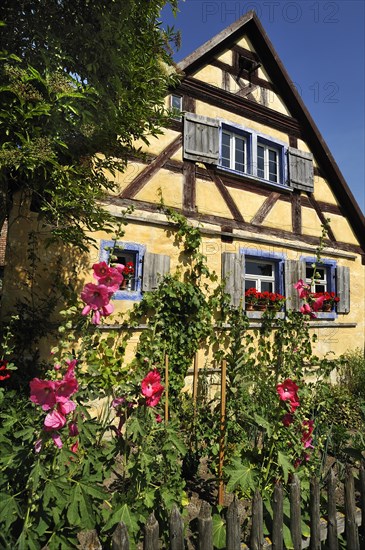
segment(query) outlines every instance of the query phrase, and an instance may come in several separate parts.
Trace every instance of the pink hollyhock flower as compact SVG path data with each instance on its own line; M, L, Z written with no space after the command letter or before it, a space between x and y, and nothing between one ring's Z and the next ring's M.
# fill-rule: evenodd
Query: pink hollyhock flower
M99 284L102 284L108 287L111 293L112 293L116 292L119 288L124 278L122 274L119 269L113 268L109 268L109 273L99 279Z
M115 269L121 274L123 274L123 273L125 269L125 265L121 264L116 264L112 267Z
M84 309L82 313L84 315L88 314L92 310L98 310L105 306L109 303L110 297L110 293L108 287L105 285L97 285L93 283L89 283L84 286L83 292L82 290L81 294L81 298L87 305ZM84 314L84 312L87 308L87 310Z
M78 427L76 423L76 422L73 421L68 424L69 431L69 435L73 437L78 435L79 433Z
M312 420L307 420L303 422L302 427L303 427L302 436L301 440L304 445L304 449L310 448L314 448L312 444L313 438L312 439L312 435L314 428L314 421Z
M300 405L300 403L297 397L297 400L291 400L289 401L291 408L291 414L292 412L293 414Z
M290 379L286 379L283 383L277 385L276 388L280 399L284 401L288 400L292 400L295 401L298 399L297 392L299 388L295 382Z
M282 421L283 425L286 427L287 427L293 423L294 419L293 420L293 415L289 413L287 413L283 416Z
M53 368L57 371L60 370L61 366L61 364L57 363L55 363Z
M78 359L66 359L65 362L68 366L66 373L64 377L66 379L70 377L74 377L75 376L74 373L75 367L78 361L76 360Z
M56 390L56 403L66 403L69 399L78 389L78 383L75 377L69 377L65 378L58 382L58 386Z
M323 304L326 299L325 295L323 295L316 298L312 305L312 309L315 311L319 311L323 306Z
M162 394L164 390L164 387L161 385L158 390L157 389L151 397L146 397L146 405L151 407L155 407L159 402L161 398Z
M103 261L95 264L92 266L94 273L93 275L95 279L99 280L104 277L106 277L109 273L110 269L107 263Z
M76 408L76 403L70 400L67 401L62 403L63 402L58 403L57 406L57 411L61 413L62 415L66 415L75 410Z
M125 401L126 401L124 397L117 397L119 398L114 398L111 404L112 407L115 408L116 408L125 403Z
M44 424L46 431L55 430L57 430L65 426L66 422L66 420L65 416L56 410L51 411L53 412L48 413L46 417L45 416Z
M34 403L41 405L43 410L50 410L55 406L56 402L56 390L59 386L59 382L43 380L37 379L39 378L34 378L30 383L30 392L31 390L30 400Z
M294 468L297 469L300 465L302 462L302 460L298 458L297 458L294 463Z
M161 423L162 422L162 418L160 414L157 414L155 417L157 423Z
M54 443L58 448L62 448L63 444L60 436L57 432L53 432L51 435L52 439L53 439Z
M78 450L79 442L80 441L77 441L73 444L72 444L70 448L71 452L75 453L76 454Z
M161 377L156 368L152 371L150 371L142 381L141 384L141 390L142 394L146 397L146 405L152 407L157 405L161 398L164 388L160 383Z
M309 304L307 303L306 303L302 306L301 305L300 310L303 315L308 315L312 318L316 318L316 316L313 312Z
M295 289L296 289L298 293L300 298L303 299L308 297L310 288L309 287L308 285L304 283L302 279L301 278L298 282L293 285Z
M42 439L38 439L35 443L34 448L36 453L39 453L41 451L43 442Z

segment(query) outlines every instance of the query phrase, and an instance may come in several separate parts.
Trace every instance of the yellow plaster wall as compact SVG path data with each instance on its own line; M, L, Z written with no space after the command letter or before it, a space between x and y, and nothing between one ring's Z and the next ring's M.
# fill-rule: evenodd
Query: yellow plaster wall
M220 61L229 65L232 65L232 52L231 50L227 50L227 51L216 57L216 59Z
M125 172L117 172L114 179L117 184L117 188L114 194L118 195L143 171L146 166L145 164L135 161L131 161L127 166Z
M283 114L290 116L290 111L286 107L284 103L278 95L271 90L266 90L268 103L267 107ZM252 94L258 103L263 103L262 99L262 95L265 91L259 86L254 88Z
M196 72L193 76L197 79L216 87L222 88L222 70L218 68L211 65L207 65L202 69Z
M243 189L229 188L229 191L231 195L239 209L245 221L251 221L251 220L266 199L266 197Z
M272 82L271 81L265 69L261 66L260 68L259 66L257 73L259 78L260 78L268 82Z
M196 101L196 113L214 118L220 118L229 123L230 122L235 123L268 135L275 139L281 140L285 143L289 144L289 139L287 134L278 130L269 127L240 116L223 109L210 105L208 105L201 101Z
M302 207L302 231L304 235L309 235L313 236L320 237L322 232L321 223L320 219L318 218L317 214L314 209L309 208L305 207Z
M335 196L330 188L328 183L325 179L320 176L314 175L314 198L318 201L324 202L335 205L339 205L335 197Z
M164 133L155 137L152 136L148 137L149 145L147 145L141 140L136 140L133 145L138 149L139 149L143 152L148 152L149 154L156 155L160 154L180 133L170 129L163 129Z
M255 51L251 43L247 37L242 37L236 44L241 47L246 49L254 53L255 53Z
M202 180L197 178L196 189L196 199L197 211L205 214L214 215L227 218L232 219L232 215L216 186L213 182Z
M342 242L358 245L358 241L349 223L345 217L337 215L331 213L326 217L329 217L331 221L330 224L334 234L335 238Z
M164 202L168 205L180 209L182 206L182 200L183 178L182 174L173 173L165 169L160 169L158 173L154 175L138 193L135 198L138 200L154 203L159 203L159 190L161 190Z
M291 203L278 200L275 204L263 222L263 226L279 229L287 231L292 231L292 220Z
M171 156L171 160L180 161L180 163L183 159L183 148L181 147Z

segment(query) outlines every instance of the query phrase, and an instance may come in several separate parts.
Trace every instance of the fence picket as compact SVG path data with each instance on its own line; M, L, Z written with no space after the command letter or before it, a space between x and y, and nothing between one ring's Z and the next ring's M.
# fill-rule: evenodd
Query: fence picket
M294 550L301 550L308 547L312 550L321 550L321 542L326 541L326 549L331 550L339 550L338 536L345 531L348 550L360 550L360 531L362 541L365 536L365 463L360 466L359 476L360 494L359 502L361 509L356 509L353 471L349 465L346 469L345 490L345 516L336 510L336 490L337 480L334 468L331 468L327 477L327 525L320 519L320 487L318 479L312 478L310 485L310 538L302 539L301 528L301 504L300 483L298 477L294 475L290 484L290 531ZM252 524L250 536L250 550L283 550L284 546L283 534L284 524L284 489L280 482L275 485L272 504L273 515L272 542L265 540L263 534L263 502L259 490L256 491L252 500ZM238 502L236 497L226 511L226 550L249 549L244 543L241 547L241 529L238 512ZM203 500L197 520L198 530L197 549L202 550L213 550L213 522L210 505ZM168 549L173 550L181 550L185 549L184 526L180 512L175 504L170 515ZM152 512L147 520L144 531L143 550L160 550L159 534L159 525L154 514ZM77 535L80 550L102 550L96 529L80 531ZM111 550L129 550L130 546L126 524L119 522L112 536ZM361 525L361 532L357 527Z
M301 510L300 487L300 483L298 478L295 474L292 481L290 485L290 528L291 534L294 550L302 550L301 524Z
M365 539L365 473L364 462L362 461L360 469L360 491L361 521L361 533L363 538Z
M144 539L143 550L158 550L159 546L159 525L157 521L153 512L152 512L148 518L145 527L144 535Z
M263 534L263 507L262 498L258 490L256 490L253 500L252 507L252 524L250 542L250 546L251 550L262 550L264 541Z
M352 550L360 550L359 537L358 530L356 522L356 510L354 488L354 480L352 471L349 465L346 470L345 489L345 530L347 545L348 548Z
M126 525L122 522L120 522L117 526L113 534L112 539L112 550L129 550L129 539Z
M227 513L226 550L240 550L241 546L240 526L238 514L238 505L237 500L235 497L228 509Z
M272 545L272 550L283 550L283 489L281 483L277 483L274 488L273 503L273 522Z
M198 518L199 547L199 550L213 550L213 525L211 513L211 506L207 502L203 501L200 510Z
M320 493L319 482L317 478L312 478L310 484L310 550L321 550L320 529Z
M328 514L327 537L327 541L329 550L338 550L339 546L338 539L337 514L336 507L336 480L334 470L332 467L329 473L327 484L328 502Z
M170 518L169 532L170 534L170 550L184 550L184 543L183 522L180 513L176 505L174 505Z

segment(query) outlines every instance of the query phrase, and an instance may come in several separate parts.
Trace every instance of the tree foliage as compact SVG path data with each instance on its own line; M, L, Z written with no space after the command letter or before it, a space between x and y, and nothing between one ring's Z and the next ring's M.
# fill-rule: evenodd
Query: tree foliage
M169 50L170 35L162 30L158 18L161 9L167 2L176 8L176 0L124 0L104 1L44 0L15 2L4 0L1 14L3 21L0 36L0 227L11 209L13 194L20 189L32 197L32 205L52 227L52 234L74 244L85 246L85 228L93 230L104 226L108 218L98 202L105 192L113 188L112 173L124 168L128 155L133 149L134 140L157 134L167 115L164 105L164 94L176 77Z

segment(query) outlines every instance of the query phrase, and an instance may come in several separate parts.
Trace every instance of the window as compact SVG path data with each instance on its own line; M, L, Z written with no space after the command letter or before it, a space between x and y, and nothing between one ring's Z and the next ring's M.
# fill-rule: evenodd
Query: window
M311 265L306 264L306 283L311 286L311 292L327 292L334 291L334 289L329 288L328 282L328 267L317 267L315 268ZM316 275L314 281L313 279L314 271Z
M236 134L223 129L222 135L221 162L222 166L240 172L247 172L247 139L242 135Z
M284 144L272 142L253 130L241 129L223 124L221 128L220 151L220 159L219 163L221 167L235 172L248 174L250 176L262 179L274 184L282 185L284 181L285 166L284 165Z
M246 291L251 288L255 288L259 292L269 292L278 293L284 296L284 267L285 259L283 254L274 253L251 249L240 249L240 253L228 252L222 252L222 280L225 280L225 290L231 297L231 304L235 307L239 307L244 301Z
M309 152L302 151L290 146L286 143L270 136L260 133L253 129L240 126L218 119L187 112L184 115L184 137L183 158L196 162L200 162L219 167L223 170L239 174L245 174L250 178L258 180L271 186L285 187L308 192L314 192L314 180L313 155ZM179 98L175 95L177 104Z
M142 299L142 288L141 284L143 260L146 250L145 246L136 243L108 240L102 240L101 245L100 260L109 263L111 254L113 257L112 263L121 263L126 266L129 264L129 273L126 277L120 288L113 296L113 300L132 300L134 301Z
M261 260L246 259L246 267L245 286L245 290L248 290L250 288L255 288L259 292L275 292L275 265L273 262L269 262Z
M123 284L122 282L121 290L126 289L129 291L133 291L137 290L138 274L138 264L137 266L138 258L138 253L135 251L129 251L122 249L115 249L113 252L113 256L116 258L114 262L121 264L125 266L124 279Z
M257 176L272 182L279 183L280 181L280 155L279 150L275 148L260 142L258 142L257 147Z
M176 120L181 120L182 102L182 97L174 94L170 96L170 108L173 113L173 118Z

